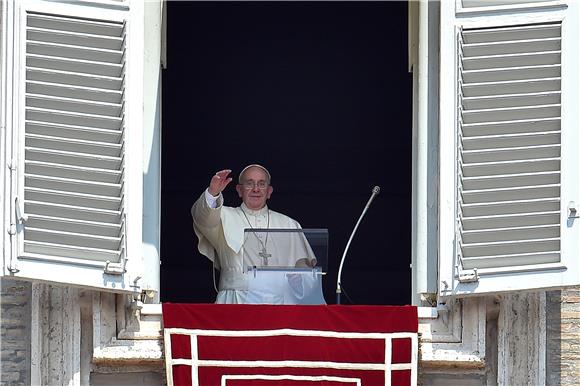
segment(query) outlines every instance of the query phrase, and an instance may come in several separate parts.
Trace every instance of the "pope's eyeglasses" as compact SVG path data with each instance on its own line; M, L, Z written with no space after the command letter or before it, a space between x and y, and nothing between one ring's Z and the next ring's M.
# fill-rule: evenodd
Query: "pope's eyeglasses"
M264 190L268 187L268 183L265 181L260 181L256 182L252 181L246 181L242 183L242 185L245 190L252 190L256 188L256 187L260 190Z

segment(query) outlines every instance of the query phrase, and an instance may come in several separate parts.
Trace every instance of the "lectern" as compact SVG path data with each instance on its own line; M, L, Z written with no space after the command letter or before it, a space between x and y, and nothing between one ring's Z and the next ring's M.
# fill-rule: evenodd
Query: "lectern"
M248 302L252 304L326 304L322 291L322 278L326 274L328 250L328 229L246 229L242 250L243 264L247 280Z

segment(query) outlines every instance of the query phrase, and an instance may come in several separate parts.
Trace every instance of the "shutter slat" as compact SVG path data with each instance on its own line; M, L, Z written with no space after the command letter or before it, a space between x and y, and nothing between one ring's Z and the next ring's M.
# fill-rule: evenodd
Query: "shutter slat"
M500 55L469 58L465 58L463 61L463 68L467 70L474 70L496 68L500 68L519 67L523 65L532 65L536 66L545 65L556 65L561 63L561 51L553 51L551 52L545 52L525 54Z
M122 139L121 131L82 126L67 125L61 124L48 124L44 122L28 120L25 122L26 126L26 132L30 134L44 135L50 137L66 138L105 143L116 144L120 143Z
M464 56L476 57L511 54L528 54L534 52L540 52L557 51L561 50L561 41L560 37L551 37L549 38L513 40L505 41L464 44L462 48Z
M46 229L54 231L58 231L75 232L85 234L90 234L113 237L118 237L121 232L121 226L118 224L110 224L91 221L73 220L61 217L54 217L38 215L29 215L27 221L27 225L36 228Z
M465 123L479 123L486 122L509 121L524 119L531 119L546 118L559 117L561 108L559 104L554 105L540 106L526 106L503 108L499 108L465 111L462 116Z
M559 105L561 102L561 93L558 91L553 91L551 92L546 92L518 94L495 95L491 96L487 95L479 97L465 97L463 100L464 108L471 110L478 110L508 107L537 106L546 105Z
M122 50L123 46L123 39L118 36L107 36L67 31L41 28L36 28L30 27L27 32L27 40L32 41L56 43L66 45L92 47L118 51Z
M67 84L71 86L77 86L95 89L118 91L122 89L123 78L121 77L101 76L97 75L51 69L31 67L26 67L26 79L29 81L33 81L48 82L62 85Z
M47 95L30 94L26 94L26 103L28 107L46 109L60 111L66 111L75 113L84 114L107 117L119 117L122 110L122 105L120 104L99 102L87 100L79 100L70 98L46 96Z
M28 253L37 254L43 257L46 255L78 259L81 255L84 260L94 260L104 262L108 261L115 262L120 260L121 253L116 251L97 249L98 248L79 247L69 246L61 244L34 241L30 240L25 243L24 247L24 251Z
M495 162L514 160L527 160L547 158L555 158L560 156L560 147L559 143L554 145L543 145L505 148L476 150L467 150L463 152L463 162L468 163Z
M463 71L463 78L466 83L482 83L504 81L508 81L531 80L545 78L559 78L561 75L561 67L558 63L551 65L526 66L507 68L501 68L474 70Z
M123 56L123 51L117 50L111 50L87 47L67 45L55 43L50 43L35 41L26 41L27 51L30 55L38 55L57 58L58 59L78 59L84 61L89 61L97 63L114 64L121 64Z
M46 229L39 229L28 226L25 230L26 237L29 241L44 242L52 242L57 236L61 245L73 246L87 248L95 248L105 250L111 250L115 251L119 249L121 238L119 237L108 237L93 235L89 235L77 233L60 231L54 231Z
M33 13L29 13L27 17L27 26L34 28L44 28L59 31L63 31L83 33L87 33L97 35L116 37L122 37L124 32L124 23L119 22L103 21L58 16L45 14Z
M550 225L559 224L559 211L552 212L528 213L506 214L490 216L468 217L464 217L462 220L462 225L464 230L472 230L491 229L517 227L543 225Z
M102 209L93 209L89 210L82 207L77 207L70 205L64 205L52 203L29 201L25 200L24 206L27 213L47 216L52 217L63 217L71 219L80 220L93 221L105 223L116 224L120 223L121 215L119 211L106 210Z
M79 207L101 209L117 211L121 210L121 199L117 197L107 197L96 195L83 194L70 192L54 191L46 189L28 188L25 193L25 200L31 201L51 203L66 205L70 205Z
M560 262L560 254L559 249L553 251L529 253L516 253L508 255L486 256L479 256L476 258L471 258L467 257L462 260L465 269L471 269L476 268L481 269L503 267L531 266L534 265L547 264Z
M463 244L463 253L471 258L489 256L519 254L526 253L559 251L560 247L560 243L559 236L555 238L547 239L517 240L519 241L503 241L472 244Z
M122 101L122 95L121 91L115 90L107 90L103 89L73 86L66 84L51 83L35 81L28 81L26 84L26 92L30 95L42 95L52 97L60 97L77 100L83 100L95 102L105 102L109 104L114 104L119 105Z
M561 36L561 28L559 24L544 24L540 25L535 25L511 27L504 27L485 29L475 29L471 30L467 29L463 31L463 41L467 43L499 42L504 41L550 38L554 37ZM523 2L530 2L535 0L520 0ZM490 4L489 0L481 0L489 4ZM499 2L501 0L492 0L495 2ZM466 0L462 0L465 5ZM544 0L536 0L539 1L546 1Z
M26 146L44 149L60 150L72 152L99 155L103 155L113 157L120 157L122 150L122 144L101 143L97 142L80 140L54 138L48 136L33 134L27 134L25 140Z
M499 175L480 177L471 177L463 179L463 188L466 190L473 190L490 189L505 188L531 186L538 186L558 184L560 183L560 172L559 171L514 174L506 175Z
M502 81L494 82L485 82L469 84L464 84L462 88L463 94L466 97L491 96L498 96L512 94L529 94L551 92L559 92L561 88L561 80L560 76L555 78L540 78L525 80Z
M478 135L482 136L487 135L514 134L518 133L551 131L560 130L561 126L560 116L556 118L532 119L525 119L507 122L490 122L471 124L462 124L463 136L473 136Z
M487 229L464 231L462 237L464 244L481 243L500 241L538 239L557 238L560 233L559 224L552 225L540 225L516 227L505 228Z
M27 67L36 67L77 73L81 73L89 75L100 75L110 77L122 77L123 65L116 63L111 63L97 62L86 60L53 57L44 55L31 54L27 55L26 64Z
M558 211L560 206L560 201L556 198L545 198L541 199L537 199L519 200L499 202L490 203L488 202L482 203L462 204L462 213L465 218L483 216L523 213L528 213L554 211Z
M25 156L27 160L58 164L109 170L120 170L122 163L122 159L119 157L113 157L98 155L93 155L82 153L67 152L51 149L42 149L31 147L25 147Z
M31 175L29 174L25 176L25 187L42 188L53 190L100 195L107 197L120 197L122 184L95 183L88 181L78 182L80 181L42 175Z
M463 191L461 195L463 203L467 204L488 202L489 203L508 201L513 201L517 199L525 200L530 199L538 199L559 197L560 193L560 184L553 184L555 185L522 187L510 188L487 189L470 191Z
M547 159L516 160L482 163L474 163L463 166L462 173L464 177L490 176L497 175L518 173L545 172L545 171L560 170L560 158L549 158Z
M117 170L94 169L85 167L79 167L68 165L57 164L34 161L26 161L25 166L25 174L42 175L54 177L59 177L73 180L99 182L116 184L121 182L122 172Z
M61 124L75 126L82 126L99 128L104 129L108 129L121 130L123 122L123 117L110 117L76 113L71 112L39 108L31 107L27 107L25 119L43 122L51 124Z
M495 149L515 147L546 145L559 145L561 140L560 131L554 132L526 133L486 136L464 137L463 142L463 147L466 151L469 150Z

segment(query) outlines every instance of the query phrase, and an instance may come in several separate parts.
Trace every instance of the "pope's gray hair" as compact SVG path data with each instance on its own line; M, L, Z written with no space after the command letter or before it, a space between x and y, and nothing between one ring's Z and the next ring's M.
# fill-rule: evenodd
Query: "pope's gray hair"
M271 176L269 172L264 166L257 164L251 164L247 166L240 172L238 179L239 184L241 184L243 183L242 178L245 172L249 169L253 167L256 167L262 169L265 173L267 177L267 181L269 185L271 181Z

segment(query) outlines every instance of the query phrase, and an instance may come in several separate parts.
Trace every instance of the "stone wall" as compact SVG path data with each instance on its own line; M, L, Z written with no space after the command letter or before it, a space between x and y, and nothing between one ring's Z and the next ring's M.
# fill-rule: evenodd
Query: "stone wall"
M546 329L546 385L554 386L558 385L567 386L577 385L580 378L580 287L563 291L550 291L546 293L545 311ZM7 279L1 279L1 327L0 386L22 386L31 384L31 326L31 313L32 286L29 282ZM484 374L475 372L447 371L442 370L431 372L424 369L421 373L421 384L426 385L490 385L495 376L487 377L487 382ZM124 373L119 369L113 374L105 374L91 371L90 385L134 384L136 381L144 385L162 384L164 380L162 374L158 372ZM486 360L495 361L490 356Z
M0 383L1 386L19 386L30 385L31 330L30 320L31 304L30 306L31 292L31 283L2 278L1 283L1 298L0 305L1 330Z
M547 292L546 305L547 335L546 343L547 347L546 364L546 385L568 386L577 385L580 378L580 287L563 291L553 291Z
M90 384L92 386L133 386L137 385L142 386L161 386L166 384L164 375L158 372L137 372L133 373L110 374L98 373L94 373L91 375Z

